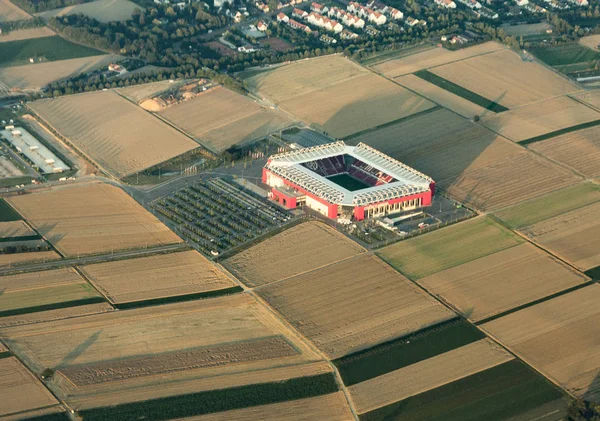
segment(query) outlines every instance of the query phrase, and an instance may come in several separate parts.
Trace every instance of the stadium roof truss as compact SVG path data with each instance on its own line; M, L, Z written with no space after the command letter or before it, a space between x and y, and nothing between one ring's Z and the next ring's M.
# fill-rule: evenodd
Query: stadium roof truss
M330 203L334 203L351 206L365 206L428 191L433 179L365 144L360 143L356 146L350 146L341 141L337 142L274 155L269 160L266 165L267 169L278 176L325 200ZM339 155L349 155L392 177L395 181L354 191L350 191L300 164Z

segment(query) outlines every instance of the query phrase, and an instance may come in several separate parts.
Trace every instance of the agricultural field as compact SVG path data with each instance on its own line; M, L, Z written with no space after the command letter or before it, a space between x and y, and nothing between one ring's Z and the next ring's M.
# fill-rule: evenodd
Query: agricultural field
M35 377L14 357L0 358L0 417L3 419L28 419L37 416L51 414L59 411L59 403L56 399L44 386L39 380Z
M54 190L34 193L10 198L10 204L34 226L39 233L61 253L67 256L75 256L88 254L107 253L118 250L141 248L183 242L180 238L120 189L111 185L98 183L62 187Z
M319 128L335 137L341 138L391 122L434 107L432 102L414 94L398 85L371 73L341 56L336 55L298 62L260 73L247 79L249 86L260 96L272 101L282 109ZM358 114L363 118L357 119Z
M147 257L101 263L79 267L85 276L105 295L114 303L124 303L212 291L230 288L237 285L215 266L199 253L194 250L175 253L155 255Z
M39 237L25 222L21 220L14 221L0 222L0 241L2 242L15 240L22 239L28 239L31 237Z
M471 47L460 49L456 51L452 51L442 48L436 48L403 57L399 59L391 60L376 64L373 68L376 72L381 73L390 78L395 78L404 75L413 73L417 71L434 67L454 62L459 62L468 58L488 54L492 52L507 48L497 42L488 42Z
M600 285L594 284L521 310L483 325L483 328L499 340L526 362L580 398L597 402L600 397L600 345L597 339L600 334L600 309L597 304L600 297Z
M49 28L44 26L44 27L29 28L27 29L14 30L0 36L0 43L25 40L29 39L46 37L55 35L55 32Z
M60 259L60 255L53 251L41 251L37 252L29 252L6 254L0 254L0 268L9 267L21 264L38 262L42 262Z
M490 210L499 209L574 184L580 179L570 171L559 166L525 149L481 126L471 122L447 110L442 109L414 117L398 124L393 124L365 135L352 138L350 144L364 142L416 169L432 177L438 186L460 201L482 210Z
M43 99L27 105L52 128L65 137L81 152L100 167L112 175L119 178L134 174L197 148L197 143L165 124L115 92L109 91L66 96L55 99Z
M280 130L294 123L287 115L261 106L249 98L222 87L216 87L200 94L194 98L169 107L159 112L160 115L185 131L214 151L222 151L236 144L261 138L269 134Z
M600 209L600 203L597 202L537 223L521 230L526 235L536 243L549 250L553 253L584 271L600 265L600 223L598 216Z
M542 23L522 24L511 25L509 24L504 24L501 26L508 35L513 36L521 36L526 37L528 36L542 34L546 32L546 30L551 28L547 22L540 22Z
M563 129L600 119L600 113L568 97L558 97L497 114L488 114L481 120L481 124L511 140L518 142Z
M528 148L550 158L567 166L589 178L600 178L600 135L600 127L596 126L560 135L547 140L530 144Z
M587 47L595 50L598 51L598 47L600 44L600 35L588 35L590 36L586 36L579 38L579 42L583 45Z
M273 421L312 421L316 420L339 421L348 421L353 419L347 403L342 392L338 392L330 394L304 399L300 399L276 404L266 405L210 414L176 420L173 421L246 421L250 420Z
M420 279L418 283L431 293L443 299L472 321L476 322L576 286L585 282L587 279L529 243L524 243Z
M77 75L106 65L117 60L119 56L108 54L95 56L65 60L56 61L31 64L21 66L5 67L0 67L0 85L3 84L9 88L28 90L37 90L54 81Z
M101 22L122 21L130 19L135 9L143 9L135 3L126 0L97 0L89 2L78 4L35 14L49 21L50 18L75 14L82 14Z
M10 0L0 0L0 23L5 22L28 19L32 17L27 13L13 4Z
M247 293L199 301L109 313L60 321L0 329L3 340L34 372L39 373L49 366L57 372L47 384L58 395L78 410L125 404L123 412L138 401L145 401L146 409L168 410L170 398L174 399L170 406L177 406L177 395L188 395L200 392L234 391L236 387L261 387L270 382L277 382L282 388L291 381L308 381L321 375L330 376L331 368L314 352ZM203 414L195 408L201 400L197 399L192 407L177 409L191 412L187 414L178 413L180 417ZM84 419L102 419L102 412L91 411L82 413ZM228 402L224 399L219 410L236 409L235 402ZM107 419L133 419L131 415ZM333 393L335 389L318 394ZM221 407L233 403L231 408Z
M579 43L572 43L555 46L540 47L534 48L529 48L528 51L541 61L551 66L560 68L560 66L586 62L594 62L600 58L600 53L597 52L596 46L588 47L583 40L585 39L583 37Z
M486 109L472 102L450 92L414 75L411 74L394 79L400 84L405 87L414 91L428 99L437 103L467 118L472 118L477 115L481 115L486 113Z
M432 73L490 100L509 108L513 108L550 98L567 94L579 90L577 86L537 63L525 61L517 54L508 50L504 50L429 69Z
M382 407L361 415L360 421L401 421L405 420L420 421L468 421L493 420L505 421L526 420L544 420L551 421L566 419L568 400L561 391L521 362L513 359L443 385ZM436 370L429 378L437 380L440 373ZM418 379L422 383L421 373L417 373Z
M35 62L57 61L85 57L101 55L103 52L95 49L70 42L63 38L58 36L46 36L46 37L27 39L0 43L0 67L18 66L29 63L30 58L35 58Z
M351 386L349 390L359 415L367 413L466 377L483 371L514 359L511 355L489 340L483 339L408 366Z
M207 181L200 181L191 186L177 190L171 195L160 199L152 205L159 215L167 219L176 226L177 231L206 255L213 257L229 251L273 230L289 221L291 217L289 213L264 199L260 200L240 189L239 185L219 179L214 179Z
M479 217L409 239L378 250L377 254L391 265L411 279L419 279L446 269L452 268L471 261L517 245L524 241L517 235L486 217Z
M320 268L352 257L367 251L324 223L318 222L306 222L288 229L224 261L223 265L244 283L251 287L261 286L313 271Z
M82 305L93 304L105 301L96 290L72 268L64 268L47 271L31 272L12 275L0 276L0 290L4 291L0 298L0 317L5 317ZM0 325L4 324L0 318Z
M508 208L495 212L495 216L502 220L507 225L514 229L519 229L568 212L579 209L593 203L600 201L600 185L588 182L584 182L567 188L555 191L539 198L524 202Z
M454 314L424 293L412 283L375 256L363 254L278 282L258 288L255 291L330 358L338 358L414 332L452 318Z

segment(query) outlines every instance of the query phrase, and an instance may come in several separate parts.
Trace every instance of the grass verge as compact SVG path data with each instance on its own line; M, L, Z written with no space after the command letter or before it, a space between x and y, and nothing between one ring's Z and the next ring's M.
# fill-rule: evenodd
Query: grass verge
M417 76L437 86L450 92L467 100L491 111L498 113L509 109L497 103L479 95L454 83L436 75L426 70L422 70L414 73Z
M405 337L379 345L370 349L341 358L333 361L337 368L346 386L350 386L402 368L482 339L485 335L469 323L461 319L453 319L448 321L429 327Z
M0 66L12 66L28 64L32 58L35 63L42 62L62 60L107 54L103 52L89 47L73 43L59 36L46 37L0 43Z

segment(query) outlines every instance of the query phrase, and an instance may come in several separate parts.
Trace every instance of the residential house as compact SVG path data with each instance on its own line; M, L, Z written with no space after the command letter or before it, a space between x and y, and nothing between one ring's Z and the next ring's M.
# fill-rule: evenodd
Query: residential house
M396 20L398 20L403 19L404 15L400 10L394 8L390 8L388 11L388 13L391 19Z
M332 7L328 13L329 17L334 17L341 20L343 24L348 26L352 26L356 28L363 28L365 24L364 20L355 15L347 12L337 7Z
M365 32L370 35L373 36L379 35L380 31L372 26L368 25L365 28Z
M518 6L522 7L528 4L530 2L527 0L515 0L515 2Z
M456 3L452 0L434 0L434 2L440 6L451 9L455 9L456 7Z
M287 15L282 12L280 12L277 16L277 18L276 18L278 22L288 23L290 19L289 18Z
M261 21L258 22L256 26L257 30L262 31L260 32L264 32L268 29L268 25L267 22L261 20Z
M265 13L269 12L270 10L269 6L267 4L260 2L256 2L255 5L257 8Z
M588 6L589 4L588 0L568 0L572 3L578 6Z
M318 13L320 14L325 13L328 11L328 8L318 3L314 2L312 2L310 10L313 12Z
M349 40L353 39L358 38L358 36L357 34L346 29L344 29L340 34L340 38L342 39Z
M325 34L322 34L320 38L321 41L328 44L333 44L337 43L337 41L336 39Z
M405 22L408 26L413 27L419 24L420 21L419 20L412 17L408 17Z
M307 17L309 13L301 9L295 8L294 8L292 13L292 17L303 19Z
M336 33L340 32L344 29L342 25L336 21L324 16L314 12L312 12L307 16L306 21L314 25Z
M498 19L499 17L498 13L497 12L486 7L482 7L482 8L477 10L477 14L489 19Z
M294 29L300 30L305 32L307 33L311 33L312 31L309 27L294 20L290 19L287 21L287 25Z

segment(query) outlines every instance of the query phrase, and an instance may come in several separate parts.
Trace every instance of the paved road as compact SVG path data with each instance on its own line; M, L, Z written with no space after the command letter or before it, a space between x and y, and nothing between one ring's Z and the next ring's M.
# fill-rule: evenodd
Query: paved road
M141 257L162 252L172 251L190 248L186 243L174 244L150 248L119 252L108 254L90 256L86 256L78 258L68 258L46 262L19 265L8 268L0 269L0 275L16 272L25 271L47 270L70 265L83 265L122 259L126 258Z

